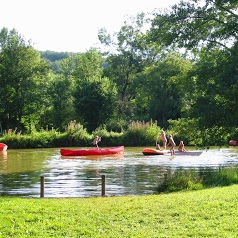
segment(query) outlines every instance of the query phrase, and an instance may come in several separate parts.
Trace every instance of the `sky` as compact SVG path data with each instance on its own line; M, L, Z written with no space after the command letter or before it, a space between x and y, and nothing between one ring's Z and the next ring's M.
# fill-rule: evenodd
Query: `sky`
M136 16L137 13L146 12L152 12L156 9L167 8L179 0L91 0L8 0L0 0L0 29L7 26L8 30L16 29L21 36L23 36L26 41L31 40L31 43L36 50L43 51L47 50L61 52L84 52L88 50L92 47L97 47L99 42L98 39L98 29L105 28L111 33L119 30L127 16Z

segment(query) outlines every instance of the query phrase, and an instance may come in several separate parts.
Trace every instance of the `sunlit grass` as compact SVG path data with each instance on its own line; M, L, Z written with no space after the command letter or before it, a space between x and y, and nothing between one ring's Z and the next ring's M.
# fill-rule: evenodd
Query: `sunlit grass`
M121 197L76 198L46 199L0 198L1 211L0 212L0 237L219 237L236 237L238 229L238 186L234 185L228 187L208 189L197 191L158 195L145 196Z

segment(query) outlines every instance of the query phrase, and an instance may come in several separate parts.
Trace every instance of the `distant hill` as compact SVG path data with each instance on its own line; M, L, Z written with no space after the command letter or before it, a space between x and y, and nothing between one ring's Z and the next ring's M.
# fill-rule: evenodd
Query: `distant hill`
M54 71L55 73L59 73L59 62L64 59L68 58L71 55L76 54L78 53L68 52L64 52L46 51L39 51L41 55L41 59L42 58L48 61L50 66ZM106 63L104 61L101 65L102 68L106 68L110 66Z
M67 52L63 52L47 51L40 51L41 57L42 58L48 61L50 66L55 73L59 73L59 62L62 60L67 58L71 55L77 53Z
M41 57L52 62L58 61L69 57L69 55L73 54L75 53L67 52L63 52L47 51L40 51Z

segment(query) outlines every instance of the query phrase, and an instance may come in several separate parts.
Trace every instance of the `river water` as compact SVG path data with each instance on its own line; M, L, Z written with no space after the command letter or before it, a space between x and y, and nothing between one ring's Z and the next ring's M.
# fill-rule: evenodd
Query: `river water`
M177 155L173 156L169 155L145 156L141 152L143 148L139 147L125 147L125 153L120 155L81 157L61 157L59 148L41 149L24 149L18 150L9 149L5 154L0 151L0 195L26 197L40 197L41 176L44 176L45 186L44 193L45 197L82 197L101 196L102 182L101 178L104 174L106 178L106 195L111 196L157 194L158 184L163 175L167 173L178 169L183 170L193 169L196 171L216 170L222 167L238 166L238 149L234 147L226 148L214 148L202 151L202 154L198 156L188 155ZM186 147L189 150L193 148Z

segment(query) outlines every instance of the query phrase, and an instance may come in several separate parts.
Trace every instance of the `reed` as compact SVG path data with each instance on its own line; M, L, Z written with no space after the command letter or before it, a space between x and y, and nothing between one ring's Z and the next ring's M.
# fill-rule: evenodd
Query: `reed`
M159 183L158 188L158 192L171 192L189 190L199 190L201 189L222 186L228 186L234 184L238 184L238 167L234 166L230 167L224 167L222 166L217 170L207 168L206 171L198 172L193 169L187 170L182 170L171 171L164 173Z
M134 121L130 123L127 130L125 131L123 135L123 139L124 145L133 146L142 146L155 145L155 141L157 140L159 133L160 135L161 128L158 126L156 121L154 122L152 121L148 122Z

